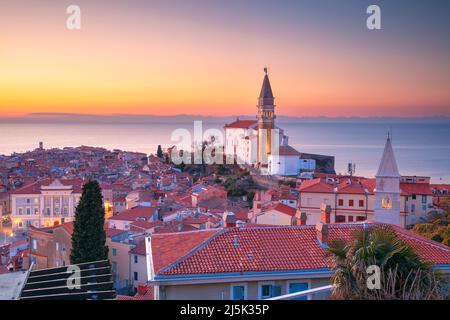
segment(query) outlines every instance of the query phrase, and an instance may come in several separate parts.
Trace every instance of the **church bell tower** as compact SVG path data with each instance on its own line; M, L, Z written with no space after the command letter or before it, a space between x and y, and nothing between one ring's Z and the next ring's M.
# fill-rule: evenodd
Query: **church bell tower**
M404 227L404 223L400 217L400 197L401 193L400 186L400 177L389 134L384 149L384 150L376 177L376 188L374 194L375 194L374 221L379 222L392 224Z
M265 74L261 90L259 97L257 106L258 110L257 114L258 134L258 149L257 158L258 166L263 166L267 165L267 154L271 152L272 146L272 132L275 128L275 110L274 99L268 75L268 71L266 67L264 70Z

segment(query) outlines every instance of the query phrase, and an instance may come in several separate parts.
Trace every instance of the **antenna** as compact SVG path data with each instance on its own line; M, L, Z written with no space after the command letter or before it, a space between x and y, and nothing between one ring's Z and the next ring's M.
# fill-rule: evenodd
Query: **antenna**
M348 165L348 169L347 171L350 176L350 182L351 180L353 175L355 174L356 170L356 164L351 162L349 162Z

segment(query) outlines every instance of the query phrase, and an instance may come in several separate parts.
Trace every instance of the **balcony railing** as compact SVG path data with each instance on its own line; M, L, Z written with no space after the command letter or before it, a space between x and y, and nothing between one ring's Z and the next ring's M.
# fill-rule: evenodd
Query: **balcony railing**
M289 294L273 297L265 300L288 300L307 296L309 300L315 300L313 295L320 293L331 293L331 289L333 288L333 285L326 285L328 286L324 286L306 290Z

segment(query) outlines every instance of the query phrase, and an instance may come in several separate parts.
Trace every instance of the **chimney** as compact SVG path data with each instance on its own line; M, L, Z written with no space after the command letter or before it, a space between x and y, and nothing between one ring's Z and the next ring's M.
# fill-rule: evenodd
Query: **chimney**
M300 225L306 225L307 220L307 216L306 212L301 212L300 215Z
M328 242L328 225L321 221L316 224L316 232L317 238L320 242L321 244L325 244L325 246Z
M331 206L326 204L321 204L321 222L326 223L324 224L329 224L331 220Z
M236 225L236 218L233 212L225 211L223 215L224 227L228 228L237 226Z

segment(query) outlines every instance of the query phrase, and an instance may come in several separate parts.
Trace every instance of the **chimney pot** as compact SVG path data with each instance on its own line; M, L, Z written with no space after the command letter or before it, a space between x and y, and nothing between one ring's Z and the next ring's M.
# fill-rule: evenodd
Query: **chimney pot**
M317 238L320 242L322 244L327 244L328 242L328 225L321 221L316 224L316 230Z
M321 204L321 222L325 223L327 224L331 222L331 206L326 204Z
M307 216L306 212L301 212L300 217L300 224L302 225L306 225L307 220Z

